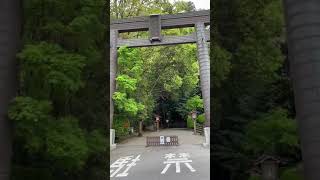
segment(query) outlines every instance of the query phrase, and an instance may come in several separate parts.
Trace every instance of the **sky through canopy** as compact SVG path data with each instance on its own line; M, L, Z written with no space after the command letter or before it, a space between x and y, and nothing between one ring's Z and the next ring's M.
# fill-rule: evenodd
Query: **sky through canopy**
M195 5L197 10L202 9L210 9L210 0L182 0L185 1L192 1ZM170 2L174 2L178 0L170 0Z

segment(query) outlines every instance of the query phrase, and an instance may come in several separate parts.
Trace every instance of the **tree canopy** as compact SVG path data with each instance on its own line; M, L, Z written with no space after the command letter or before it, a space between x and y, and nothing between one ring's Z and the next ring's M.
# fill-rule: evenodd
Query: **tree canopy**
M182 119L186 121L188 115L193 107L195 102L196 108L203 112L201 96L199 84L199 66L197 61L195 44L160 47L136 48L129 48L123 47L118 50L118 58L119 68L116 80L117 84L117 91L112 95L116 105L115 114L115 129L123 130L122 126L130 122L132 126L137 127L137 121L144 121L144 125L149 125L153 122L155 114L161 115L161 119ZM172 14L176 13L194 11L195 7L192 2L178 1L171 3L167 0L157 1L144 0L126 1L116 1L111 1L111 19L118 19L137 16L144 16L156 13L163 14ZM163 35L183 35L192 33L195 28L182 28L178 29L162 30ZM128 38L147 37L147 32L137 32L133 33L120 33L121 38ZM189 99L193 97L197 98L193 103ZM123 121L122 125L118 123Z
M249 178L250 169L254 168L252 161L264 154L276 155L288 160L287 167L295 166L301 159L296 129L293 95L290 78L288 74L286 44L284 34L284 25L282 4L280 0L265 1L243 0L216 0L211 3L213 9L211 15L215 21L213 23L213 41L211 47L211 60L212 66L211 75L214 81L213 92L213 102L212 106L214 130L213 138L214 150L212 154L213 166L217 179L245 180Z
M106 2L102 0L65 1L61 0L54 1L48 0L28 0L23 2L24 27L23 32L23 46L21 52L16 56L19 60L19 95L12 101L9 112L9 117L14 123L14 136L13 179L103 179L105 175L105 163L107 155L105 127L105 120L107 115L106 98L107 94L105 49L106 37Z
M12 102L8 114L14 125L14 136L13 179L70 179L105 179L105 166L107 154L106 139L108 87L107 82L106 40L109 17L105 0L24 0L23 5L24 26L23 31L23 47L17 55L19 62L19 93ZM211 26L212 36L210 45L211 57L211 87L212 92L211 102L213 137L212 167L216 179L241 180L254 179L248 172L252 167L252 160L263 154L275 155L288 159L288 163L281 172L281 178L295 178L295 168L301 161L299 142L296 130L293 94L287 64L287 51L285 45L283 13L281 0L214 0L212 4L211 16L214 20ZM203 113L203 105L199 82L199 67L194 43L174 46L142 48L120 47L118 54L118 70L116 79L117 87L112 97L115 102L114 126L117 137L126 136L129 132L129 127L137 127L137 122L142 121L147 125L152 124L155 113L163 119L182 119L187 123L188 115L193 109ZM110 19L116 19L153 14L170 14L195 11L193 2L161 0L111 0ZM162 30L164 35L183 35L193 33L194 28ZM120 33L121 38L148 37L148 32ZM198 122L203 122L204 116L199 114Z

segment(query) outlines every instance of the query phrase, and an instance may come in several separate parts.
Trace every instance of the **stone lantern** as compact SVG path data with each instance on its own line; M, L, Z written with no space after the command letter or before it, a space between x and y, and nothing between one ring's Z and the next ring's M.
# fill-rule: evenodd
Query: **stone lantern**
M158 132L159 130L159 128L160 116L158 115L155 116L156 128Z
M262 180L278 180L278 172L280 161L281 163L280 159L277 158L273 156L264 155L259 158L258 159L255 164L259 166L260 166L261 170L262 178Z
M196 123L197 113L194 109L191 113L191 116L193 120L194 126L194 135L196 135Z

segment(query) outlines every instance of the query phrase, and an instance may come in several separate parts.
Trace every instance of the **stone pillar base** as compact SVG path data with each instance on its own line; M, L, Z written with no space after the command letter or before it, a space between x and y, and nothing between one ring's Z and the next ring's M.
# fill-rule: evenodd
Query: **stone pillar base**
M210 147L210 127L205 127L204 130L205 139L205 143L203 143L203 146L206 147Z
M115 130L114 129L110 129L110 150L112 150L116 148L115 139Z
M112 144L111 146L110 144L110 149L111 151L115 149L116 149L116 144Z

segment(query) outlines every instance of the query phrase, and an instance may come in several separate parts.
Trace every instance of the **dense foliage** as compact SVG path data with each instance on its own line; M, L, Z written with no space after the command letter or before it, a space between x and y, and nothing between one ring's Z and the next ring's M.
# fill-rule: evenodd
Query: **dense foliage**
M72 0L68 1L60 0L55 1L47 0L25 0L23 4L24 27L23 36L23 48L18 55L20 71L19 76L19 95L13 100L9 113L9 117L14 123L14 138L13 179L71 179L105 179L105 167L107 151L105 133L107 109L105 100L107 95L105 56L106 31L106 2L102 0Z
M117 84L117 89L113 96L116 106L115 112L114 127L117 131L124 132L123 135L127 135L128 130L119 125L129 121L131 126L138 128L138 121L143 121L145 125L149 125L153 123L155 114L160 115L162 121L168 120L173 123L178 119L182 120L184 125L183 127L187 127L187 117L191 110L197 110L203 113L203 104L200 93L199 80L199 66L197 61L195 44L182 45L163 47L133 48L129 48L123 47L119 49L118 58L119 62L118 72L116 80ZM167 0L156 1L148 0L133 0L129 1L111 1L111 17L115 19L136 16L147 15L156 13L165 14L172 14L180 12L186 12L195 10L193 3L180 1L171 3ZM189 34L193 32L193 28L164 30L162 34L171 35L178 35ZM119 35L124 38L137 38L135 37L148 38L148 32L140 32L138 33L123 33Z
M297 169L299 168L289 168L284 171L283 172L281 175L280 180L303 180L303 176L302 172Z
M251 155L258 156L262 154L266 154L274 156L287 156L293 155L297 153L298 142L297 135L297 127L295 121L287 117L287 112L281 109L277 109L260 116L262 117L249 123L246 129L246 140L244 145L245 149L249 151Z
M251 0L214 0L212 6L211 15L215 21L213 23L213 44L211 48L211 77L213 77L213 102L212 106L214 130L213 139L214 146L212 155L215 178L223 180L249 180L250 169L254 168L253 161L264 154L275 155L287 160L284 166L294 166L301 160L299 146L299 142L297 137L292 89L287 66L284 31L282 0L261 1ZM250 179L259 179L257 176Z
M13 179L49 179L105 179L106 145L105 133L107 112L106 102L107 96L107 71L105 57L106 20L110 18L106 15L105 0L25 0L24 5L24 19L23 48L18 55L20 69L19 78L19 94L13 101L8 115L14 123L14 138ZM283 14L280 0L214 0L212 4L211 16L213 17L211 51L212 105L213 150L212 157L215 180L238 180L259 179L259 177L250 177L249 172L255 159L264 153L287 159L284 169L281 173L281 179L300 179L296 166L301 160L296 133L295 114L293 104L293 95L288 74L283 27ZM196 55L196 46L192 44L175 46L132 49L124 47L119 49L119 67L116 80L117 89L113 96L116 106L113 126L116 130L118 137L128 135L130 126L137 127L137 122L142 120L146 125L151 124L156 113L163 119L173 120L182 119L186 126L192 128L193 122L189 114L192 109L200 112L196 122L203 123L204 117L199 82L199 67ZM159 13L170 14L195 10L193 3L178 1L171 3L167 0L113 0L111 4L110 19L115 19ZM194 32L193 28L163 30L166 35L184 35ZM147 37L147 32L121 34L122 38Z

